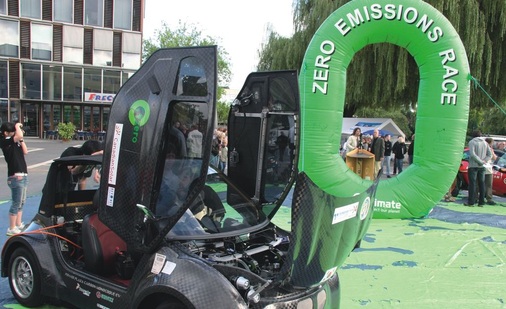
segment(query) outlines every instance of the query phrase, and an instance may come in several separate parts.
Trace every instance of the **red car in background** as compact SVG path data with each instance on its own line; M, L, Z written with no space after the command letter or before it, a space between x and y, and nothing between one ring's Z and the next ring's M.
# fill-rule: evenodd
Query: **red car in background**
M492 187L494 195L502 196L506 196L506 173L499 171L499 168L503 168L506 167L506 154L503 150L494 149L497 158L494 162L493 182ZM455 188L451 191L453 196L457 196L461 190L467 190L469 182L468 172L469 158L469 149L465 148L463 153L463 157L461 163L457 176L457 180Z

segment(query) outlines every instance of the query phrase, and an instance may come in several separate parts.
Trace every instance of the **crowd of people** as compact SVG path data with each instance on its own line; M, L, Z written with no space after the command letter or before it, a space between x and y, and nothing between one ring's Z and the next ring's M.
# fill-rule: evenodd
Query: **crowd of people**
M401 135L397 136L397 140L392 144L392 136L389 134L380 135L380 130L377 129L373 130L373 135L363 135L360 128L356 127L343 145L342 149L343 160L352 151L356 149L363 149L374 154L375 162L375 175L377 175L381 169L383 174L388 178L389 178L402 172L406 157L408 159L407 163L412 165L414 154L414 142L415 134L412 135L410 144L406 145L404 136ZM393 162L393 169L392 166L392 160Z

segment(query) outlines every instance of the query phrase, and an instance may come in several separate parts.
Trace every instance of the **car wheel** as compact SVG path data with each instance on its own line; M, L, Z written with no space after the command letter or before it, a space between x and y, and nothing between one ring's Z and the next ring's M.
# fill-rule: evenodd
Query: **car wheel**
M461 175L459 173L456 178L456 184L452 191L451 190L451 194L453 197L457 197L459 193L462 188L463 184L463 180Z
M171 300L166 300L161 302L156 305L155 309L186 309L188 308L181 303L177 301Z
M30 307L41 306L44 302L41 293L41 272L32 254L25 247L21 247L16 249L10 259L8 267L9 281L11 290L17 301L24 306Z

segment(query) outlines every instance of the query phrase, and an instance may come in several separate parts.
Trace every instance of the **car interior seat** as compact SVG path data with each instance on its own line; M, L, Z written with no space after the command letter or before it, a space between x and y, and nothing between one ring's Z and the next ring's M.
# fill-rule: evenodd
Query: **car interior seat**
M110 275L114 273L117 253L119 251L127 251L127 246L124 240L119 237L115 232L110 229L100 220L97 211L84 217L82 225L82 243L84 254L85 269L94 273L101 275ZM94 206L98 209L98 202L99 190L96 191L94 199Z

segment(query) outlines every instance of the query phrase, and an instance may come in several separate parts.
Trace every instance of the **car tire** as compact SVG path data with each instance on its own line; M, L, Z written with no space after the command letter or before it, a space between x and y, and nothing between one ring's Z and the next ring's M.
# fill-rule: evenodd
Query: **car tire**
M34 307L42 305L44 302L41 292L41 273L40 268L32 254L25 247L20 247L15 250L10 258L8 266L9 284L12 292L18 302L24 306L29 307Z
M187 307L178 301L172 300L166 300L162 301L156 305L155 309L188 309Z

